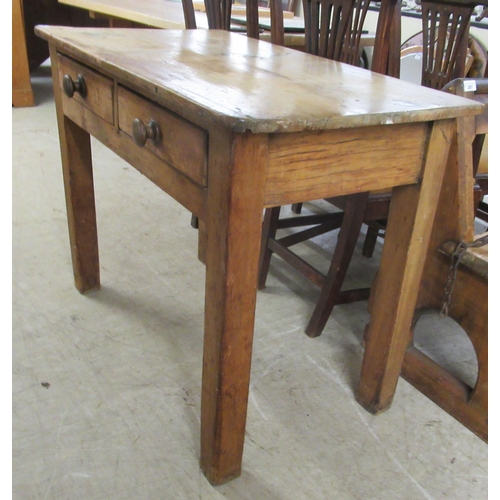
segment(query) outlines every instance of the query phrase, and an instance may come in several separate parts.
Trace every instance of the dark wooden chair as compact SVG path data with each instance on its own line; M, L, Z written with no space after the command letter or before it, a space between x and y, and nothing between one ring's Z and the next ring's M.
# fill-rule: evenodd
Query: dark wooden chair
M204 0L209 29L221 29L231 31L231 11L233 0ZM284 45L283 8L283 2L275 0L270 0L269 5L271 17L271 42L280 45ZM258 39L259 37L258 0L248 0L246 3L246 30L247 36ZM186 29L197 29L193 3L193 0L182 0Z
M469 35L470 20L476 5L487 5L487 0L422 0L422 44L423 48L422 85L439 90L455 79L466 77L466 69L467 51L470 40ZM385 218L377 221L370 221L363 249L363 255L371 258L378 236L382 235L385 228ZM478 215L482 218L487 220L487 213L484 205L479 198L487 194L487 177L482 170L476 180L482 185L482 192L476 187L477 209L481 205ZM475 168L475 174L480 163L484 140L484 134L477 137L474 148ZM481 69L484 73L479 76L487 76L487 67Z
M306 330L310 338L320 335L335 305L366 299L369 295L369 289L362 289L342 291L341 288L359 236L362 223L368 224L369 228L363 251L363 255L370 256L378 234L388 213L391 193L364 193L359 195L328 199L331 203L344 211L340 213L312 216L308 221L306 217L293 217L279 220L279 209L270 209L266 214L264 224L259 287L264 288L272 252L276 253L319 287L321 292ZM470 20L475 6L485 2L466 0L422 0L422 16L424 39L424 55L422 83L433 88L441 88L452 79L464 75L465 61ZM297 256L289 247L340 226L337 243L328 273L324 275ZM387 39L384 45L379 38L383 32L384 22L394 22L395 11L390 5L382 3L377 30L373 70L394 76L398 75L399 46L395 62L394 51L387 50ZM281 239L276 238L276 229L312 225L305 230ZM380 57L380 50L386 52L380 62L375 56ZM396 21L399 30L400 17Z
M345 292L336 289L343 281L366 210L368 199L368 192L327 200L342 207L342 213L295 217L280 219L280 206L266 210L264 218L259 279L259 288L264 289L272 254L276 253L321 288L320 298L306 331L309 336L316 336L320 334L332 308L324 301L330 301L333 296L335 303L343 303L368 297L369 289ZM303 0L306 38L306 50L310 53L357 66L361 51L360 43L363 25L370 2L365 0ZM399 77L400 23L401 0L382 0L374 46L372 70L384 74ZM302 259L290 249L290 246L340 227L339 237L328 275L324 275ZM313 226L287 237L278 239L276 236L278 229L299 226ZM380 204L374 204L374 218L387 214L388 200L387 196L387 207L381 208Z

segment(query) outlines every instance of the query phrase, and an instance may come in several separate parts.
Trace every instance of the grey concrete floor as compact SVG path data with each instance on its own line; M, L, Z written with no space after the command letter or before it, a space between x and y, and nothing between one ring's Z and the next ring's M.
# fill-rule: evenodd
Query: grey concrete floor
M354 400L363 352L360 340L368 317L366 302L337 307L321 337L311 340L303 332L319 291L276 257L273 261L267 288L258 294L252 374L242 477L220 487L211 487L198 468L201 364L205 267L197 260L197 232L189 226L191 214L95 140L93 148L102 273L102 290L83 296L73 286L60 163L59 146L49 67L45 64L33 77L36 107L13 110L13 360L13 497L17 499L123 499L376 500L487 499L487 445L402 379L390 411L375 417L364 411ZM477 366L465 334L450 321L429 317L423 324L417 340L456 371L473 380ZM303 244L303 255L326 267L335 234ZM380 247L372 261L356 256L348 284L369 284L376 270ZM307 204L306 210L321 210L321 206Z

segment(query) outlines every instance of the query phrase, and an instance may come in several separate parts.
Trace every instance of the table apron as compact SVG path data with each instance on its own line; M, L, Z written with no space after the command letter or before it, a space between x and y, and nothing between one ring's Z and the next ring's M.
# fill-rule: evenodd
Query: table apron
M307 132L291 134L270 134L265 191L265 207L276 206L360 192L387 189L397 186L418 183L421 178L431 127L430 123L409 123L316 132Z
M360 192L387 189L401 185L415 184L420 181L430 129L429 123L409 124L358 128L318 132L308 132L289 134L270 134L268 144L268 157L264 201L265 207L282 205ZM139 148L129 136L77 102L63 96L63 107L65 116L73 121L125 160L200 219L206 219L207 187L201 186L145 148Z

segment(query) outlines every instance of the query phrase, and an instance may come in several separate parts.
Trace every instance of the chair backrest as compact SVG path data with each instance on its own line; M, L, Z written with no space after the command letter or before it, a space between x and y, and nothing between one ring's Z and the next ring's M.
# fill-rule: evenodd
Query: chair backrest
M469 36L470 20L476 5L488 5L488 0L421 0L423 31L423 50L422 85L432 88L441 89L453 79L466 77L465 72Z
M231 23L230 19L231 13L232 0L204 0L205 4L205 8L209 29L220 29L229 30ZM183 9L186 29L197 29L193 3L193 0L182 0Z
M362 47L361 42L362 30L370 2L369 0L303 0L306 41L306 51L312 54L353 65L358 65ZM379 14L372 69L378 72L395 76L399 75L398 64L394 63L399 60L400 32L400 0L383 0ZM397 57L389 56L392 51Z
M231 23L231 14L232 0L205 0L206 12L208 20L209 29L221 29L229 31Z
M306 37L306 49L309 53L330 59L357 65L360 53L359 47L362 28L370 0L303 0Z
M182 0L183 12L185 21L185 25L186 29L197 29L194 7L192 0Z
M380 7L373 52L372 63L371 70L376 72L394 77L399 79L400 73L400 58L401 36L401 0L382 0Z
M229 31L231 26L231 14L232 0L204 0L209 29L221 29ZM281 0L269 0L271 23L271 42L275 44L284 45L283 8L283 4ZM258 0L246 0L247 36L258 39L259 35L258 4ZM193 0L182 0L186 29L197 29L193 3Z

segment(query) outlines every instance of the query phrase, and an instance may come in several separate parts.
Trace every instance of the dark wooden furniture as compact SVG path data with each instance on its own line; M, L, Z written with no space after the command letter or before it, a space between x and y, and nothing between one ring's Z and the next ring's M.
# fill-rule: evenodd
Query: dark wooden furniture
M487 5L489 0L422 0L423 48L423 62L422 85L432 88L440 89L453 79L464 77L469 34L470 22L474 9L478 5Z
M321 333L335 303L344 303L368 298L369 289L341 292L340 288L353 252L362 222L383 217L388 211L389 196L367 207L368 193L360 193L353 196L346 196L327 200L343 209L342 213L280 219L280 207L268 209L264 218L259 279L259 288L264 289L272 254L276 253L321 288L320 297L305 332L313 338ZM358 64L361 50L360 41L365 17L370 2L362 0L303 0L306 32L306 51L312 54L354 65ZM381 5L374 48L373 71L398 77L400 37L400 0L384 0ZM324 275L293 252L290 247L302 241L340 227L339 237L329 271ZM278 229L314 225L312 227L289 236L277 238Z
M382 256L381 291L374 296L370 330L374 338L387 335L398 337L407 317L411 320L431 226L420 221L433 218L456 118L478 114L482 107L470 100L392 79L347 65L221 30L82 29L58 27L37 27L37 34L49 41L50 46L74 277L77 289L83 293L100 287L90 134L123 158L205 223L207 233L204 349L201 400L201 468L211 483L220 484L240 475L246 422L263 208L399 185L392 203L398 233L388 232ZM397 160L382 144L393 141L399 145ZM371 158L371 172L361 167ZM404 99L410 86L413 100ZM85 81L74 86L63 81ZM333 180L328 183L318 182L318 177Z
M208 25L209 29L221 29L231 31L231 12L233 0L205 0L206 13L208 21ZM271 43L284 46L283 5L281 1L277 0L269 0L270 15L271 21ZM246 32L249 37L259 39L259 19L258 10L259 4L257 0L250 0L246 2ZM186 29L197 29L193 0L182 0Z
M488 0L422 0L422 21L423 25L422 38L423 54L422 77L421 84L431 88L441 89L454 79L466 77L466 59L469 40L469 30L471 17L476 5L488 5ZM371 220L368 227L363 253L367 257L371 257L378 237L384 230L386 222L384 217L377 221ZM484 134L476 139L474 148L475 168L477 170L484 140ZM487 194L487 180L483 180L483 194ZM482 66L482 77L488 68Z
M231 14L232 0L205 0L206 13L208 22L209 29L224 29L229 31L231 26ZM183 9L185 18L185 25L186 29L196 29L197 27L193 2L192 0L182 0Z
M231 12L233 0L205 0L206 11L209 29L223 29L229 31L231 30ZM270 9L271 29L271 43L284 46L283 3L279 0L269 0L268 4ZM246 2L246 32L248 37L259 39L259 16L258 12L259 2L256 0L250 0ZM194 9L192 0L182 0L185 18L186 29L196 29L196 21L194 15Z
M326 215L318 220L316 216L310 219L300 217L280 220L278 211L268 214L264 225L263 252L259 286L264 288L271 253L275 252L309 279L320 287L320 295L306 329L307 336L314 337L320 335L335 305L366 299L370 289L341 290L363 222L369 226L363 250L364 256L371 257L380 229L384 229L391 200L391 192L358 194L356 198L344 197L327 200L342 210L343 214ZM432 88L440 88L457 76L464 76L465 61L470 20L474 7L482 2L475 0L422 0L422 17L425 47L422 79L422 83ZM340 226L337 245L328 272L324 275L296 255L289 247ZM391 2L381 5L379 21L383 25L378 29L375 45L374 70L398 76L399 49L391 51L387 45L391 38L383 35L384 23L400 26L399 10L391 10ZM314 226L296 234L277 239L276 230L309 224ZM378 61L380 52L390 59L391 67ZM322 55L331 56L336 53L322 51ZM386 45L379 45L384 38ZM351 57L350 63L357 61ZM318 35L314 33L313 39Z

